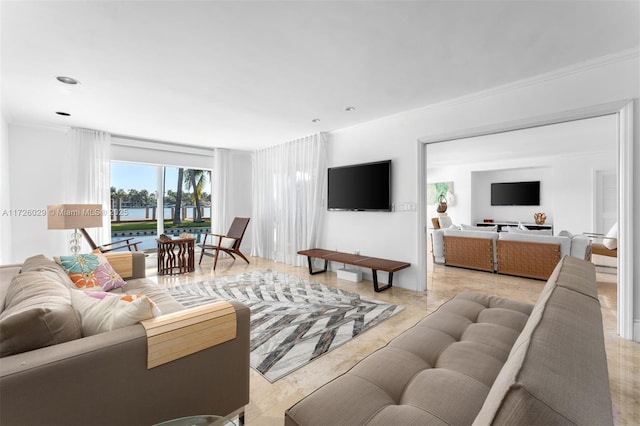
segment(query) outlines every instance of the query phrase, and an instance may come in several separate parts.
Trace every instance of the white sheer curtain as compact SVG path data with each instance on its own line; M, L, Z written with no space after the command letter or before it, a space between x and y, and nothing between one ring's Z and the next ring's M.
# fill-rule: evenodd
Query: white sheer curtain
M105 132L86 129L75 128L71 130L72 154L68 156L69 181L66 185L68 192L65 203L100 203L106 212L110 212L110 173L111 135ZM103 218L103 227L87 230L97 244L103 244L111 241L111 235L110 217L107 213Z
M296 266L303 266L305 259L301 256L297 255L297 251L314 247L318 242L320 230L325 185L327 138L325 133L314 135L255 152L253 158L252 255Z

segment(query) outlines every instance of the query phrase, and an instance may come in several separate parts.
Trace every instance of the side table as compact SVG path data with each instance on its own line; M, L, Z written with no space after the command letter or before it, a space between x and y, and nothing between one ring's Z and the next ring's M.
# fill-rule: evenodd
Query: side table
M157 240L157 269L159 275L166 275L187 273L195 271L194 260L194 246L195 238L183 238L175 239L163 234Z

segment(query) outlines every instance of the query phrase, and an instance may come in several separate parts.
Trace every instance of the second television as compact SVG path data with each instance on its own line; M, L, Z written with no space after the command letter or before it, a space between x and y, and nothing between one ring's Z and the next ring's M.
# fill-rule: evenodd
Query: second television
M391 192L391 160L328 168L328 210L337 211L392 211Z
M491 206L536 206L540 205L540 181L530 181L526 182L515 182L491 183Z

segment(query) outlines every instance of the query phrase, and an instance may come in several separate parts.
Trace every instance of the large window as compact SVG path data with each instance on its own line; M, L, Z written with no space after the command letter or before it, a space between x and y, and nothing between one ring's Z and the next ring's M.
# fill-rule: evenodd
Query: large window
M111 164L112 242L133 236L142 243L141 248L148 251L156 250L156 239L159 232L176 237L186 232L200 240L203 233L211 232L211 170L205 170L112 161Z

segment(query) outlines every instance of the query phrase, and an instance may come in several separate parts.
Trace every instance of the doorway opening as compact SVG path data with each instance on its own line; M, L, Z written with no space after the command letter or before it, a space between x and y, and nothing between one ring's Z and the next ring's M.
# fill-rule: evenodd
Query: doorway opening
M633 278L634 274L633 253L633 168L633 101L624 100L617 102L517 121L493 125L424 138L418 140L418 152L419 188L424 188L426 180L426 148L427 144L465 139L484 135L499 134L512 131L614 114L616 119L617 142L617 180L619 236L618 243L618 301L617 305L618 335L629 340L634 340L633 303ZM427 287L428 274L426 257L427 253L427 238L418 238L419 275L425 279L423 290ZM418 227L419 235L427 236L427 213L425 205L425 191L420 190L418 198Z

